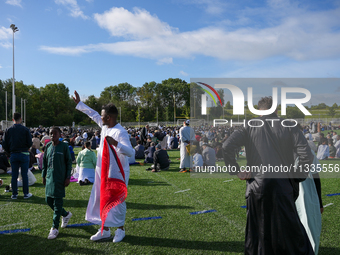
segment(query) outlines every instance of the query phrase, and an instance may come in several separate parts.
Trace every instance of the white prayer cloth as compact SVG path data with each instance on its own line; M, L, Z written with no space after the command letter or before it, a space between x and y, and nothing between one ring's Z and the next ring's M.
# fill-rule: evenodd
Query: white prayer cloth
M197 167L196 166L198 167L202 167L203 165L203 158L201 154L197 153L193 156L193 168Z
M336 153L335 157L338 158L340 158L340 140L338 140L334 145L334 146L336 149Z
M134 150L131 145L129 137L127 132L120 124L116 124L114 127L110 128L103 124L99 113L90 108L82 102L79 102L76 108L86 114L102 128L100 144L97 155L97 162L95 174L95 179L91 193L85 217L85 220L98 225L102 224L100 216L100 197L101 175L102 153L105 136L110 136L118 142L117 147L114 147L122 165L125 175L126 186L128 186L129 174L130 172L128 158L132 156L134 152ZM123 202L110 210L105 221L105 227L119 227L124 225L126 213L126 203Z
M189 141L191 142L195 140L195 135L194 131L191 127L187 126L185 126L181 128L179 132L180 136L180 159L181 157L180 166L181 169L186 168L191 168L192 166L192 156L189 155L186 149L186 146L189 144L184 141Z
M323 144L319 145L318 151L317 154L317 159L322 160L326 158L327 157L329 157L329 146L327 145L321 145Z

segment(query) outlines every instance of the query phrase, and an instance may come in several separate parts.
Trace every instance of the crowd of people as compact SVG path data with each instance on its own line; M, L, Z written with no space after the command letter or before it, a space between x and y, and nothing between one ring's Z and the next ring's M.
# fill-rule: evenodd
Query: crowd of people
M302 227L295 204L299 196L299 185L308 177L305 173L293 177L288 175L283 178L269 178L264 174L240 171L237 159L241 152L247 157L247 165L270 164L274 166L283 165L295 165L318 164L318 160L340 158L340 136L332 129L325 137L320 131L320 126L314 122L301 128L284 128L278 124L267 125L263 128L256 128L252 126L238 127L217 126L213 127L207 125L191 127L190 120L184 121L182 126L154 127L147 125L141 128L131 127L122 127L117 121L118 109L112 104L106 105L99 114L80 101L78 93L75 92L76 109L85 113L99 126L95 128L51 127L26 128L22 126L20 113L14 115L14 125L1 135L0 167L5 173L11 165L12 177L12 199L17 199L18 195L17 183L19 167L21 170L24 198L30 198L27 172L36 163L42 172L43 182L46 187L46 202L54 212L53 223L48 238L53 239L58 236L60 220L62 216L62 227L66 227L72 215L63 208L63 198L72 174L72 163L76 163L79 170L78 181L79 185L93 184L92 190L85 216L86 220L102 226L90 239L96 241L111 236L110 227L117 227L113 241L118 243L126 236L124 227L126 211L126 205L122 197L116 198L117 194L110 190L102 180L111 178L120 179L126 189L130 175L129 165L138 160L153 164L147 170L154 172L165 171L170 168L168 150L180 150L179 173L195 171L196 167L215 166L217 161L224 160L225 165L232 165L238 170L234 173L239 179L247 181L247 209L246 254L262 254L261 250L265 250L269 254L276 254L282 245L277 242L289 236L295 236L301 241L297 242L292 239L285 241L284 250L290 254L314 254L316 246L308 242L306 232ZM321 183L318 175L314 173L313 177L319 200L320 211L322 214ZM259 109L270 109L271 99L265 98L259 102ZM104 201L112 209L106 212L103 218L102 205ZM83 147L76 159L73 149L76 145ZM103 176L101 167L108 163L107 177ZM115 199L113 203L102 191L106 190ZM263 115L254 121L263 122ZM269 117L280 119L274 113ZM273 230L272 222L278 225ZM116 171L113 175L111 167ZM272 207L277 203L279 207Z

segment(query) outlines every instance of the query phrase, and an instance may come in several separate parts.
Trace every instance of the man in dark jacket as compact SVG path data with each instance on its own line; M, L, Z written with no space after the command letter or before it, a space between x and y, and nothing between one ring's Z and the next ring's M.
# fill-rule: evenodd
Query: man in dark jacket
M156 152L155 150L153 158L154 165L150 167L153 169L152 172L157 172L160 170L168 170L170 162L169 161L169 157L166 151L166 150L161 149L161 144L158 144L156 147Z
M144 159L145 157L145 153L144 155L145 147L141 144L143 143L139 140L137 143L138 145L134 148L136 152L135 155L135 159Z
M153 142L151 142L150 146L144 153L146 154L144 163L153 163L153 155L155 151L155 143Z
M11 184L13 192L11 199L17 199L18 193L17 180L19 172L20 167L23 181L23 191L25 199L29 198L33 195L29 193L28 178L28 169L30 160L29 157L29 149L32 145L32 138L29 129L21 125L22 120L20 113L14 113L13 116L14 125L7 129L4 135L3 142L3 147L6 152L10 154L10 160L12 168L12 177Z
M305 179L308 173L304 167L312 163L313 156L304 136L292 122L284 121L284 125L289 127L284 127L281 119L277 117L276 113L253 119L249 124L235 131L223 144L225 165L234 167L235 172L230 174L236 174L242 180L247 180L246 196L247 204L247 220L245 240L245 254L314 254L305 230L299 219L295 205L295 201L298 195L298 188L299 182ZM242 172L235 159L235 149L245 145L248 169L252 172ZM258 103L259 110L266 110L272 107L272 97L264 97ZM294 168L295 156L299 157L301 168L298 168L294 175ZM280 165L287 168L274 173L269 171L270 167L280 169ZM291 172L284 172L291 168Z
M140 136L141 140L143 145L145 145L147 141L147 137L149 132L149 125L146 125L146 126L142 128Z

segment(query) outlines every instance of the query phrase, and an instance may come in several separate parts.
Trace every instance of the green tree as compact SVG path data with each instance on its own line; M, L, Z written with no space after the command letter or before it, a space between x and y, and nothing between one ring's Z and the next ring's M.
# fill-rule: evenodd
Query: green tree
M336 107L333 107L334 105L331 107L329 107L328 111L328 115L329 115L333 118L336 114Z
M288 106L286 110L286 116L282 116L285 118L290 119L305 118L304 112L303 114L297 107L292 107Z

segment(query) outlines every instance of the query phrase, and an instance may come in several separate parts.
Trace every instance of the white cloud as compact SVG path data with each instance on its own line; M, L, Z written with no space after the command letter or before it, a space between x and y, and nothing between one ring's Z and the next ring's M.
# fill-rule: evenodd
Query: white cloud
M6 28L2 26L1 28L0 26L0 47L6 48L10 48L12 45L10 42L10 38L11 38L13 32L12 31L10 28Z
M181 70L179 73L184 76L188 76L188 73L185 72Z
M112 36L117 36L130 37L138 39L148 38L158 36L171 36L173 33L172 28L166 23L159 20L158 17L152 15L144 9L134 8L134 12L130 12L122 7L120 8L114 7L107 11L102 14L94 13L94 18L97 22L100 27L108 30Z
M3 68L0 64L0 69Z
M89 17L84 14L81 10L77 2L77 0L55 0L55 3L60 5L64 5L70 12L70 16L75 17L75 18L80 17L84 19L88 19Z
M6 0L6 2L4 3L9 4L15 6L17 6L22 7L21 2L21 0Z
M123 8L113 8L103 14L95 14L95 19L100 27L107 29L112 36L121 37L126 39L119 42L73 47L50 47L44 46L40 49L53 53L75 55L93 51L103 51L118 55L129 55L153 59L158 59L187 58L201 55L224 60L260 60L277 56L281 56L299 61L322 59L332 59L340 57L340 31L336 29L340 24L340 8L327 11L311 12L300 10L297 15L287 16L274 25L270 23L265 26L257 27L243 27L232 30L212 26L186 32L180 32L143 9L135 9L133 13Z
M173 62L173 58L161 58L163 59L159 59L157 62L158 65L168 64L172 64Z

